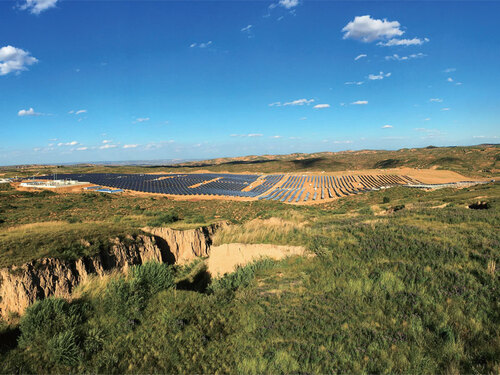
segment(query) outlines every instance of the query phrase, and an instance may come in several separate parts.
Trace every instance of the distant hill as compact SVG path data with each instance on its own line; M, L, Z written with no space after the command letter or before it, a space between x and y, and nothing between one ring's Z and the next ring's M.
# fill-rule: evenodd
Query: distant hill
M111 165L97 164L89 164L50 166L41 166L5 167L0 170L8 175L16 174L21 175L30 175L37 171L41 173L57 173L74 172L91 173L105 172L128 173L181 172L192 172L202 170L216 172L284 173L289 172L322 171L330 172L348 170L375 169L383 169L405 167L425 169L430 168L451 170L469 176L498 176L500 172L500 144L484 144L474 146L440 147L430 146L423 148L404 148L396 151L376 150L344 151L340 152L298 153L283 155L255 155L178 163L163 163L159 160L156 165L140 165L136 162L131 162L127 165L115 162Z

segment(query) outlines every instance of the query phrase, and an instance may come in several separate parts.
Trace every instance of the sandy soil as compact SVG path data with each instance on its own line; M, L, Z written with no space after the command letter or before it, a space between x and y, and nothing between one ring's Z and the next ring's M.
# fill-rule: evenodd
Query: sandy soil
M239 265L243 266L261 258L269 258L277 260L290 256L297 255L304 255L306 250L302 247L292 246L281 246L266 244L242 244L235 243L231 244L225 244L211 248L209 257L206 261L208 270L214 278L222 276L226 273L230 273L236 270Z

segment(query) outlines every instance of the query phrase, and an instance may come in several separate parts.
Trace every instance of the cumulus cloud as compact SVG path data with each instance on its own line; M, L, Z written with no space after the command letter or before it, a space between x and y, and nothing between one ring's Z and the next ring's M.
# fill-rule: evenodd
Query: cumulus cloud
M280 0L278 4L283 7L287 9L291 9L299 5L299 0Z
M343 84L348 85L361 85L365 82L361 81L348 81L350 82L346 82Z
M330 104L318 104L313 107L315 109L319 109L330 108Z
M368 104L368 101L364 100L358 100L351 103L353 105L364 105Z
M379 74L370 74L368 77L368 79L373 80L381 80L387 77L391 76L391 73L385 73L384 75L384 72L379 72Z
M78 151L83 151L88 150L88 147L79 147L75 149Z
M22 109L18 111L18 116L24 117L25 116L39 116L43 114L41 113L35 112L33 108L29 108L28 110Z
M439 98L432 98L428 100L431 102L436 102L440 103L443 102L443 99Z
M126 144L122 147L125 149L131 148L135 148L139 146L136 144Z
M381 42L377 43L377 45L390 47L393 46L404 46L421 45L424 43L429 41L429 38L423 38L401 39L393 38L386 42Z
M420 58L427 56L427 55L422 53L419 53L415 54L411 54L407 56L399 56L398 54L394 54L390 56L385 56L385 59L388 60L406 61L411 59Z
M391 125L386 124L388 125L384 125L383 124L382 129L386 129L393 128L393 126Z
M372 42L376 40L400 36L405 32L400 29L401 24L397 21L390 21L371 18L370 14L362 16L356 16L353 21L350 21L342 30L344 39L353 39L360 40L363 42Z
M354 58L354 61L356 61L362 58L364 58L368 56L365 54L361 54L357 56Z
M105 144L112 143L112 141L110 140L103 140L102 143Z
M30 55L30 53L24 50L8 45L0 48L0 75L6 75L13 72L18 74L22 71L26 71L28 66L32 65L38 62L36 58Z
M37 15L46 10L55 7L58 0L26 0L26 2L19 7L23 10L27 10L31 13Z
M448 79L447 77L447 82L453 82L454 81L453 78L449 77Z

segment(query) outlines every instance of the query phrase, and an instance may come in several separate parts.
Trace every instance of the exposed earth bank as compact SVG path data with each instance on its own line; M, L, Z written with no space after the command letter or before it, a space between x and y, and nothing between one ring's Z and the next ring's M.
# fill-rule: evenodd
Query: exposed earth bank
M102 277L112 271L128 272L129 267L151 261L172 264L185 264L198 257L208 257L207 264L208 271L215 277L234 271L238 266L246 264L262 257L279 259L292 255L302 255L306 250L301 247L266 245L227 244L211 247L215 232L227 224L214 224L209 226L184 231L167 228L143 228L145 234L123 239L114 238L109 251L104 251L94 256L89 256L74 260L66 260L51 258L44 258L20 265L0 269L0 316L8 318L11 313L21 314L37 300L53 296L67 299L78 285L85 282L92 276Z

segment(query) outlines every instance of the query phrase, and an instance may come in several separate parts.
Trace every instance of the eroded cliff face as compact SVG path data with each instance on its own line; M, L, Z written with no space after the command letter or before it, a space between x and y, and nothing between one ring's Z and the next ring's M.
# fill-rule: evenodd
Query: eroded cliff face
M185 263L199 256L208 256L213 236L221 224L214 225L191 230L181 231L165 228L143 228L146 234L128 238L124 240L114 239L110 250L93 256L85 257L72 261L50 258L41 259L27 263L23 265L0 269L0 315L5 318L11 312L22 314L26 308L37 300L52 296L59 297L68 297L78 284L87 280L90 275L103 276L105 272L116 269L126 271L130 266L152 261L168 263Z

